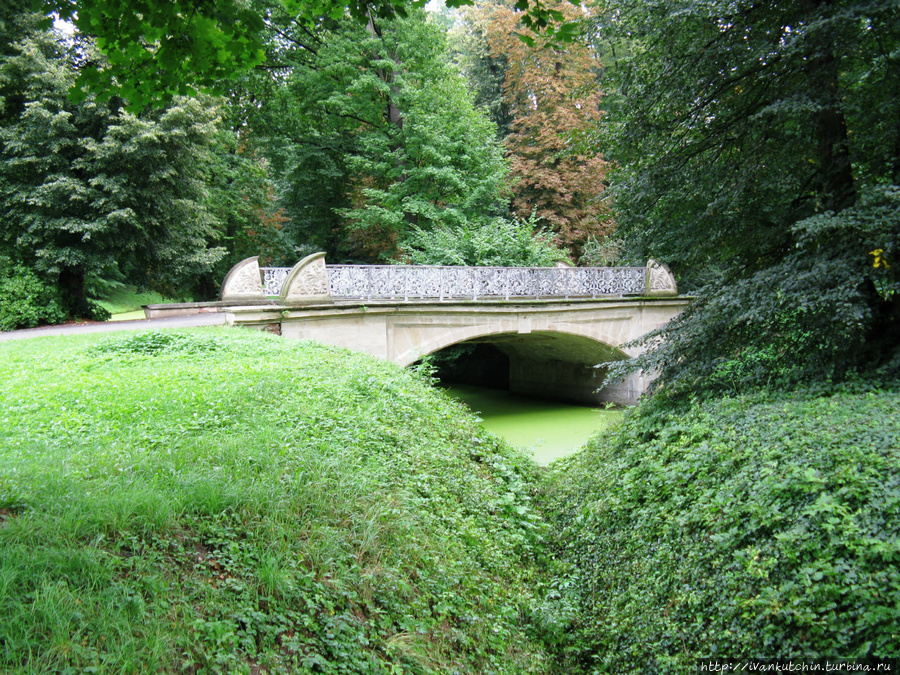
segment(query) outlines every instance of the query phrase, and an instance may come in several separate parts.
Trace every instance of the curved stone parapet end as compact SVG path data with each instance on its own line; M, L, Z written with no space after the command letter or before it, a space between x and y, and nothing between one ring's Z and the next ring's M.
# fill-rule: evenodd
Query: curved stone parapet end
M266 300L257 255L243 260L233 266L224 279L220 293L221 301L235 301Z
M646 270L645 295L654 297L677 296L678 292L677 285L674 277L667 266L655 260L651 259L647 261Z
M290 270L283 283L279 297L282 304L294 304L327 301L331 299L328 276L325 261L325 253L319 252L307 256L301 260Z

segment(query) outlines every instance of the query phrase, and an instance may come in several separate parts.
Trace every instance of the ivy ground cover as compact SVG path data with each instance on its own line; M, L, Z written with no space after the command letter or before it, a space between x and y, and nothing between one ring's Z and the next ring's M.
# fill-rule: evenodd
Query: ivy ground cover
M867 385L821 393L765 393L678 405L655 400L631 416L612 437L594 439L583 452L557 464L548 492L558 555L572 567L557 583L574 609L572 670L608 673L696 673L701 658L877 658L900 657L900 395Z

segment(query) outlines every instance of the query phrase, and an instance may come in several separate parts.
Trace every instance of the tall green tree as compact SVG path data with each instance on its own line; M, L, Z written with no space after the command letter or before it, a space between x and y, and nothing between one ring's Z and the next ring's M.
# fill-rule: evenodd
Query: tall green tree
M333 255L364 260L395 257L403 247L403 240L415 227L426 229L459 225L503 214L506 166L490 120L475 108L458 72L447 65L444 35L428 22L423 12L412 12L406 19L372 20L367 27L346 19L324 34L296 36L308 47L296 47L301 56L293 61L285 83L263 107L271 106L263 125L270 135L263 145L281 176L291 230L301 243L313 239Z
M74 317L96 314L88 299L90 291L104 281L126 280L164 290L181 287L206 271L225 251L212 245L218 234L205 202L207 196L202 169L218 125L216 107L196 99L178 99L167 107L139 116L124 112L118 99L100 103L91 97L76 105L67 97L75 76L74 61L92 53L90 45L69 43L50 32L38 32L18 42L15 53L0 61L0 159L0 246L12 260L38 272L47 283L61 290L66 311Z
M628 41L629 52L611 73L621 103L609 127L617 139L614 159L623 167L614 180L619 225L637 256L663 259L699 297L690 310L663 331L664 342L642 361L646 367L661 369L664 382L689 387L701 383L758 381L761 377L824 378L896 360L900 334L896 265L900 233L900 10L896 3L850 0L794 0L790 2L663 0L609 0L598 29L612 40Z
M383 119L387 123L375 132L360 136L360 152L351 156L349 163L361 188L354 196L358 203L342 213L358 231L386 231L401 247L413 227L429 230L486 221L505 212L504 196L508 169L493 125L485 114L476 109L459 73L446 65L446 46L441 33L420 14L395 22L396 26L383 32L377 48L384 62L396 64L382 76L392 84Z
M243 138L247 133L236 134L229 128L219 127L209 149L208 161L204 162L202 179L207 193L205 204L215 223L216 234L215 243L225 249L226 253L211 270L210 278L201 277L202 286L197 289L199 295L211 295L218 291L222 280L233 265L249 256L258 256L261 265L278 266L291 266L301 257L286 230L289 220L276 200L275 187L270 178L266 158L254 149L251 143Z

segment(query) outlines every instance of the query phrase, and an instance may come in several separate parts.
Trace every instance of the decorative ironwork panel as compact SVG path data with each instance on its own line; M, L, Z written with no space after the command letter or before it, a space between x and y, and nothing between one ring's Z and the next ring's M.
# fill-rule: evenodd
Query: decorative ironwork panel
M368 278L368 297L394 298L399 296L403 297L403 268L398 266L397 270L392 270L390 266L371 266L367 268Z
M442 297L443 280L443 272L445 268L428 266L420 269L412 267L407 267L406 284L407 296L413 297L430 298L438 298Z
M367 266L340 266L327 266L331 295L339 297L369 297Z
M330 289L332 297L393 299L400 298L466 298L476 300L480 298L553 297L587 297L637 295L644 293L646 268L522 268L388 265L378 266L328 265Z
M547 296L558 296L556 280L560 278L560 272L562 268L536 268L528 270L529 274L529 280L536 296L540 297Z
M285 280L291 268L285 267L264 267L260 268L261 274L262 272L264 292L266 296L278 296Z
M443 281L441 298L454 298L465 297L472 298L477 296L476 278L470 273L472 268L466 267L441 267Z
M640 294L644 293L646 268L584 268L585 272L590 271L594 274L585 274L582 284L586 295L590 294L591 296Z

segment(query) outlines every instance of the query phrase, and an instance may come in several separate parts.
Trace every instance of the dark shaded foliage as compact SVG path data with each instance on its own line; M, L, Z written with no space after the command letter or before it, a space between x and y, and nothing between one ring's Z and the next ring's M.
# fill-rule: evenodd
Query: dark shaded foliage
M834 377L891 362L900 343L896 267L900 210L900 10L894 3L844 1L772 3L620 0L599 27L615 39L628 40L630 51L613 69L620 104L610 126L616 140L615 158L623 168L615 178L619 225L636 258L656 257L668 263L683 284L700 297L695 306L657 336L665 339L642 363L662 371L662 383L686 389L720 383L724 367L734 387L761 381L755 363L770 362L763 377L777 376L788 382Z

